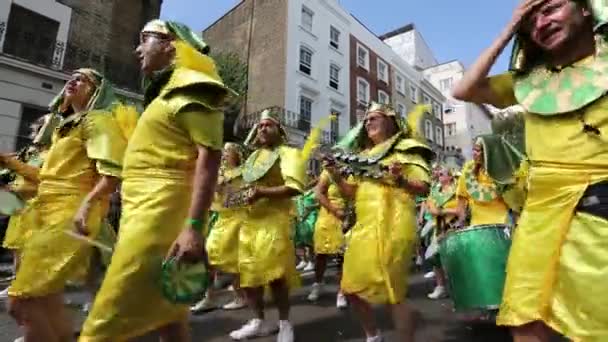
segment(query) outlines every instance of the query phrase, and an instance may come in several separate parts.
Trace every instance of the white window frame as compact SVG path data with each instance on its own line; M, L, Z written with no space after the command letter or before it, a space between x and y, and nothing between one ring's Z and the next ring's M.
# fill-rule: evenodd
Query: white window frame
M406 107L403 103L399 103L399 101L396 105L396 110L399 115L404 119L407 113L407 109Z
M309 76L312 76L312 68L314 52L313 50L304 45L300 45L299 56L299 62L298 69L300 72ZM304 61L302 57L302 52L304 51L310 54L310 61ZM309 72L303 71L303 67L308 68Z
M435 126L435 140L438 146L443 146L443 131L441 127L439 126Z
M438 102L433 102L433 112L435 117L441 120L442 116L442 108L441 104L437 103Z
M308 96L301 94L299 98L298 107L298 112L299 118L298 116L299 121L306 122L309 129L311 127L314 102L315 102L314 99ZM303 100L306 100L310 102L310 111L309 116L308 118L304 118L303 111L304 109L302 105L303 104ZM298 123L298 126L300 126L300 123Z
M335 90L339 91L340 89L340 79L341 69L342 69L338 64L334 63L330 63L329 74L329 87ZM335 68L337 71L337 76L333 77L332 73ZM336 88L332 86L332 82L336 84Z
M444 125L446 133L446 136L455 136L456 134L456 129L457 127L455 122L451 123L447 123Z
M425 119L424 124L425 132L425 136L429 141L434 142L434 133L433 126L431 120L427 119Z
M369 104L370 100L370 85L368 81L363 78L359 77L357 79L357 103L360 104L364 105L366 108ZM362 82L366 85L365 98L363 99L360 98L360 93L361 89L360 88L361 82Z
M357 51L356 49L357 57L357 64L358 66L363 68L368 71L369 71L370 67L370 54L369 49L365 48L361 44L357 44ZM360 60L360 56L358 52L363 51L365 52L365 57L363 61Z
M410 87L410 100L414 103L418 103L418 89L416 86L412 85Z
M313 11L309 8L303 4L301 12L301 25L304 29L310 31L311 33L313 28L314 22L314 11ZM309 16L310 18L310 22L307 21L309 20L306 20Z
M335 108L336 107L331 107L331 112L332 114L336 114L334 119L330 122L330 132L329 130L330 136L330 140L332 144L336 143L340 134L340 127L339 122L342 115L342 111ZM331 134L333 133L336 135L335 136ZM334 128L335 128L335 132L334 133Z
M384 91L382 90L378 90L378 102L384 104L390 104L390 95ZM384 102L382 99L382 97L385 97L386 99Z
M440 87L441 91L444 91L449 90L452 88L453 84L453 77L450 77L440 80Z
M379 58L377 60L377 67L378 79L388 84L389 76L389 69L388 64ZM382 66L383 67L384 67L385 72L383 76L380 71Z
M332 25L330 25L330 46L335 49L338 50L340 49L340 42L341 32L339 29ZM337 33L337 37L338 38L334 39L333 34L336 33Z
M406 89L405 77L398 73L395 73L395 84L396 89L400 94L405 95L405 87Z
M423 104L431 104L432 106L432 101L431 97L427 95L427 94L423 92L422 100Z

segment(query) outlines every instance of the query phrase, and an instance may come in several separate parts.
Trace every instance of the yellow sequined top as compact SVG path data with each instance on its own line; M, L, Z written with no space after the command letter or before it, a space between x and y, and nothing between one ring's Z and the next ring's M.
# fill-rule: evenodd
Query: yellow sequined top
M506 224L508 221L508 208L502 198L498 197L490 201L478 201L472 198L467 189L466 180L469 172L472 172L470 168L464 167L462 176L459 178L456 193L458 198L464 198L469 206L471 211L471 220L470 225L472 226L488 224ZM476 177L481 186L490 186L494 183L485 170L480 170Z

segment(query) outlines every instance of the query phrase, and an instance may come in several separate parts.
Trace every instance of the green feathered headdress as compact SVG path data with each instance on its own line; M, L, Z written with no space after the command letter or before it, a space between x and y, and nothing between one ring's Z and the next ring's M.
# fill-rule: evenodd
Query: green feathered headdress
M84 111L107 109L114 105L117 100L115 93L111 84L102 74L95 70L90 68L81 68L74 71L72 75L79 74L83 75L96 87ZM58 114L63 114L67 109L64 102L67 83L66 84L59 94L53 99L49 106L50 112Z

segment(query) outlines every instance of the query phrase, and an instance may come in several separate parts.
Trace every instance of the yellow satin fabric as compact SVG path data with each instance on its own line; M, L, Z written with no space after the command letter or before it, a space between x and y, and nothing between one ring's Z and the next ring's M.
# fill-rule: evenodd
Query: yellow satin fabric
M38 194L31 205L33 209L34 217L28 220L37 230L25 244L22 251L21 266L9 290L9 294L14 297L38 297L63 291L66 282L82 280L87 272L93 247L83 243L65 234L65 230L73 230L73 219L83 200L107 169L104 161L119 158L108 154L121 149L108 147L94 153L88 146L89 139L112 135L117 126L112 120L90 120L93 115L106 115L111 119L111 113L97 111L83 114L81 121L62 135L55 132L52 145L40 172ZM92 239L97 236L108 207L108 198L104 198L93 205L89 217L88 228ZM107 144L116 144L124 147L124 141L105 139ZM90 154L94 154L99 160L92 158Z
M214 110L206 110L197 104L198 111L181 111L188 106L189 97L185 98L178 92L173 92L171 98L160 96L150 103L141 117L129 143L125 157L122 188L122 215L118 239L112 260L88 318L85 322L79 341L123 341L144 334L173 322L184 320L188 315L188 306L171 304L163 297L160 283L161 265L171 246L184 227L191 200L193 174L197 157L197 147L194 141L217 150L221 150L222 128L212 125L184 126L179 116L189 115L210 116L215 117L222 114Z
M354 294L373 304L394 304L402 302L405 298L409 275L408 271L417 238L416 229L415 200L414 196L401 189L370 180L355 178L354 182L357 186L355 202L357 221L351 231L345 256L341 289L346 294ZM419 164L421 160L420 156L394 152L381 161L387 165L398 162L404 165L403 173L406 178L430 182L429 170L413 164Z
M339 253L344 243L344 235L342 232L342 222L325 208L321 206L316 223L313 237L314 251L317 254L331 255ZM327 195L330 202L337 208L342 209L344 206L344 200L341 195L337 186L331 179L327 171L323 171L320 178L326 180L329 184Z
M228 187L239 188L243 183L242 178L239 176L228 180L219 185L220 189L217 194L215 209L218 213L218 218L214 226L211 230L206 241L206 247L208 259L211 266L220 271L233 274L238 273L238 256L239 234L240 228L244 220L244 212L242 209L222 208L223 192L221 187Z
M605 295L605 282L608 277L608 220L574 210L586 188L591 184L608 180L608 151L605 134L608 130L608 98L604 97L585 108L584 121L601 129L602 135L595 137L582 131L581 112L548 117L525 114L527 152L531 162L528 181L528 196L513 241L509 258L503 301L497 323L501 325L518 326L534 321L542 321L574 341L597 342L608 340L608 299ZM495 88L505 90L500 94L508 100L512 87L510 78L503 76L492 81Z
M299 277L295 268L295 251L293 241L291 241L291 231L294 211L292 199L275 199L265 198L259 200L246 208L246 216L239 235L238 259L240 279L240 286L245 287L260 287L265 286L278 279L286 279L290 285L294 286L299 282ZM286 185L301 192L306 181L302 176L303 172L299 171L300 164L297 151L286 147L281 147L280 158L262 178L250 185L272 187ZM270 151L263 149L256 160L261 163L270 156Z
M508 222L508 208L505 202L499 197L491 201L484 202L475 200L470 196L466 187L466 172L470 172L465 170L459 179L456 192L458 197L465 198L470 209L471 213L471 220L470 225L472 226L488 224L504 224ZM477 180L482 185L490 185L493 181L489 176L485 170L479 172Z

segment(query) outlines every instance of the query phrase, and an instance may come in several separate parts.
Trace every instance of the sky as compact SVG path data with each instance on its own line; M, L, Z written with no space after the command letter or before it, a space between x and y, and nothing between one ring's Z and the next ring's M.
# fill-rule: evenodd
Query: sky
M355 0L338 0L344 8L358 18L373 32L379 35L412 22L420 32L440 63L459 59L466 67L470 66L481 52L491 44L511 18L513 10L519 0ZM237 4L241 0L164 0L161 12L161 18L174 20L182 22L199 32L208 26ZM499 59L492 71L494 74L507 70L510 47Z

